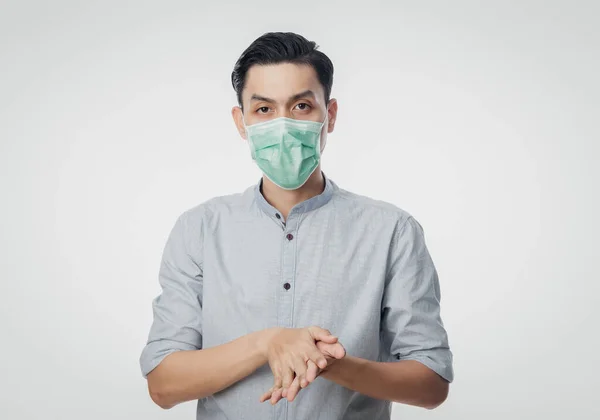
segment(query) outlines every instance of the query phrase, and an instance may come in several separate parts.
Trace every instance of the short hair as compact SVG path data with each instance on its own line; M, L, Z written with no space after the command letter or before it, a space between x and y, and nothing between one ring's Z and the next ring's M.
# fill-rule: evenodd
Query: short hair
M302 36L291 32L268 32L256 39L241 55L235 64L231 77L232 84L237 96L239 106L243 108L242 101L242 92L245 86L247 72L252 65L266 65L284 63L288 63L309 65L313 67L324 90L326 103L330 98L333 81L334 66L330 59L322 52L318 50L319 46L313 41L309 41Z

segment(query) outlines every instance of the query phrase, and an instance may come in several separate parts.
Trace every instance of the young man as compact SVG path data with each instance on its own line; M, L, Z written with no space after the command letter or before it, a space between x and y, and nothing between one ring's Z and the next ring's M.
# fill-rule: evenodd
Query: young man
M315 44L294 33L267 33L253 42L237 61L231 78L240 104L231 110L237 129L250 146L251 155L264 174L259 183L240 194L216 198L183 212L173 227L164 250L159 275L162 292L153 302L154 320L140 362L152 400L165 409L184 401L198 399L197 419L366 419L375 420L390 419L391 401L433 409L444 401L453 378L452 355L440 314L440 290L437 272L427 249L421 225L410 214L396 206L345 191L322 173L320 163L328 132L334 131L338 102L330 97L334 66Z

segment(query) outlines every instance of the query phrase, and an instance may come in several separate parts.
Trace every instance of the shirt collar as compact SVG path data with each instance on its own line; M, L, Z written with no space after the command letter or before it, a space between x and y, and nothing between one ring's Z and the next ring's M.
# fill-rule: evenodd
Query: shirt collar
M321 207L328 203L333 196L334 192L337 187L336 184L327 177L324 172L322 172L325 183L325 187L322 193L309 199L295 205L291 210L289 216L298 213L306 213ZM261 209L266 212L269 216L274 217L280 212L270 204L266 200L261 192L263 180L262 177L259 182L255 185L254 190L255 199Z

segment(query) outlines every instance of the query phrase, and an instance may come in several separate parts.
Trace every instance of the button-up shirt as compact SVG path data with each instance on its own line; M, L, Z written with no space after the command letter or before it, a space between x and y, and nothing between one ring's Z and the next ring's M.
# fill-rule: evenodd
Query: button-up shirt
M159 274L162 291L152 302L154 316L147 343L139 359L144 378L170 353L183 350L196 350L218 346L255 331L273 327L297 328L317 325L338 336L348 355L381 362L416 360L451 382L453 378L452 355L440 313L440 289L438 275L425 243L423 228L412 215L397 206L346 191L325 176L325 187L323 193L293 206L286 220L261 194L262 181L241 193L212 199L181 213L171 231L164 249ZM197 401L197 419L262 420L268 419L381 420L390 418L391 403L363 395L320 377L300 392L292 403L284 399L274 405L259 402L259 397L273 385L273 375L266 364L251 375L222 391Z

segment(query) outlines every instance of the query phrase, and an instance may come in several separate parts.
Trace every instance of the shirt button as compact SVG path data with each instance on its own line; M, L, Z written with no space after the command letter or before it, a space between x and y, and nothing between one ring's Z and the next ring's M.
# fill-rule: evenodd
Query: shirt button
M290 241L295 237L290 233L291 234L287 234L286 238Z
M287 290L289 290L291 287L290 283L285 283L284 285L284 289Z
M276 212L276 217L277 219L281 219L281 215L277 213Z

